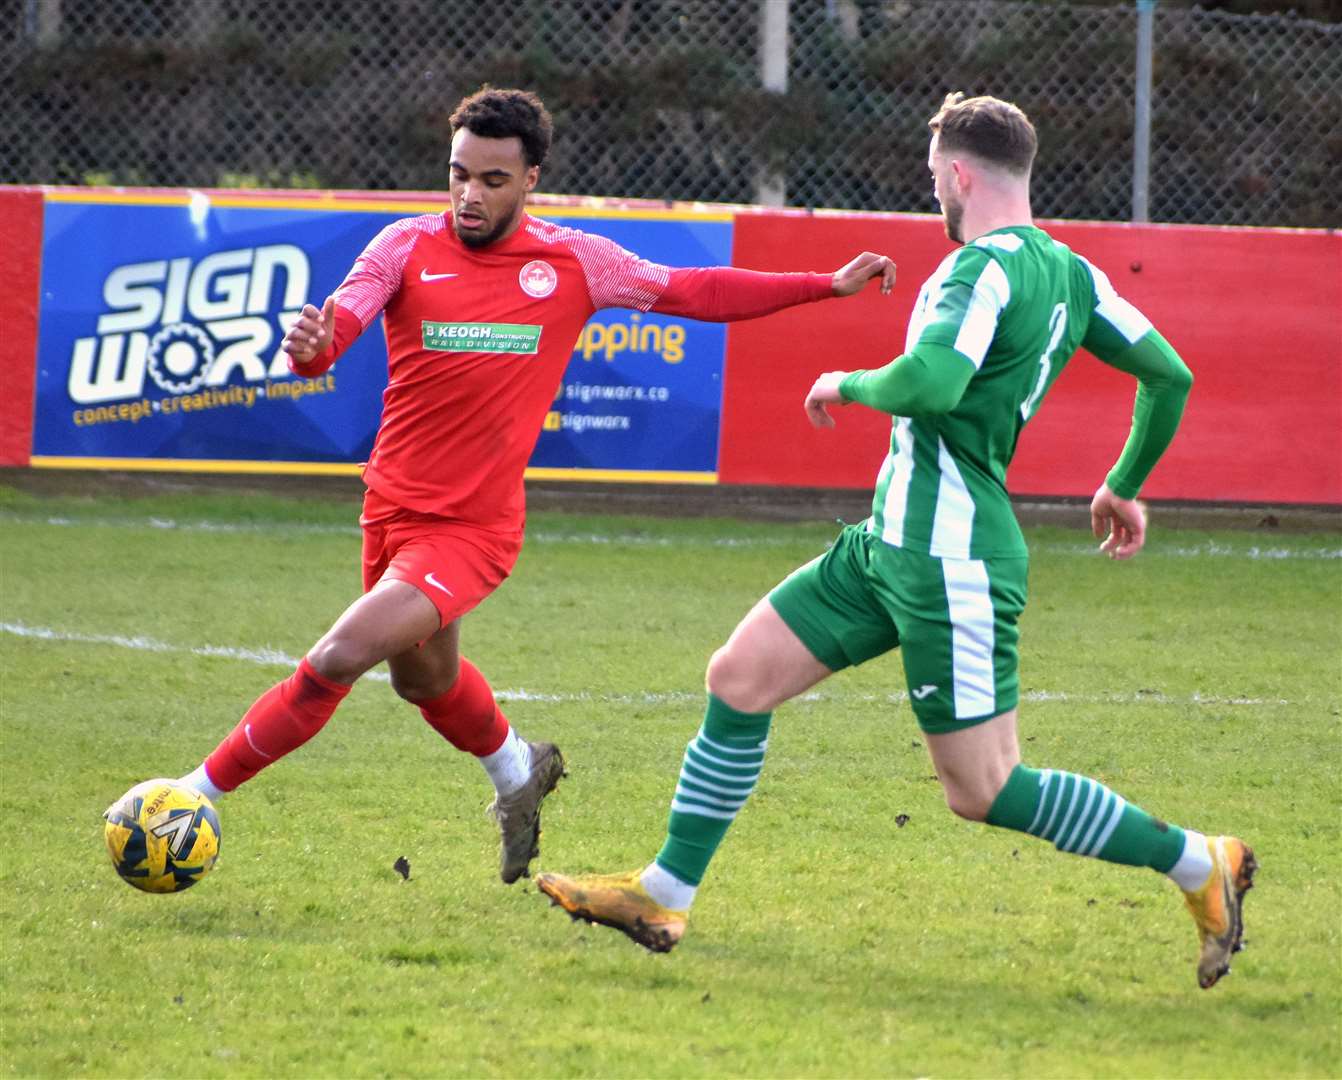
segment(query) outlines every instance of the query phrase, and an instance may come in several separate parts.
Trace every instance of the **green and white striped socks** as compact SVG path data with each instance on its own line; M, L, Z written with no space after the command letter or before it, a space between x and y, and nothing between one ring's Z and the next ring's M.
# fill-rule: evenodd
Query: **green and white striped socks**
M756 786L763 764L772 713L752 714L740 713L710 693L703 723L696 737L688 744L671 807L667 838L654 863L645 870L641 881L656 902L675 910L687 910L713 856L730 825Z
M1071 773L1052 769L1036 770L1017 764L986 816L987 824L1027 833L1052 842L1059 850L1121 864L1150 867L1173 878L1187 892L1200 887L1210 873L1211 861L1204 835L1167 824L1126 801L1097 780Z
M986 823L1050 840L1059 850L1126 865L1147 866L1169 876L1185 891L1195 891L1207 881L1212 863L1205 835L1157 820L1094 779L1058 770L1036 770L1017 764L989 810ZM670 811L667 838L655 861L643 871L640 881L654 901L672 910L687 910L719 844L756 785L762 769L772 714L742 714L710 693L703 725L687 747Z

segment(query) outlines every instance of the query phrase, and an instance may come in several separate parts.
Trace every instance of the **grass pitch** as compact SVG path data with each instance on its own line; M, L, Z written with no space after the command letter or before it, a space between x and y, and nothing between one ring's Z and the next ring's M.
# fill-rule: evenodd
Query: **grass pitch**
M1157 875L1061 855L1044 842L959 821L945 810L892 657L841 675L778 713L762 783L714 863L682 946L654 957L612 932L569 922L527 883L502 887L483 771L448 747L376 677L362 681L320 737L221 803L223 855L210 878L180 896L142 896L119 882L102 849L100 811L138 779L191 769L259 693L278 680L359 589L354 505L268 498L42 499L0 490L0 669L3 673L0 881L0 1069L13 1076L1337 1076L1342 1073L1342 898L1340 844L1342 579L1339 537L1155 531L1144 555L1121 566L1096 557L1086 534L1032 529L1032 599L1023 622L1021 734L1028 763L1090 773L1159 816L1209 832L1236 831L1252 843L1264 868L1245 908L1249 947L1214 991L1196 989L1194 930L1173 887ZM463 641L522 733L559 742L572 772L547 804L541 869L627 870L656 853L684 744L699 724L703 662L754 600L791 568L824 549L833 527L536 515L515 577L465 622Z

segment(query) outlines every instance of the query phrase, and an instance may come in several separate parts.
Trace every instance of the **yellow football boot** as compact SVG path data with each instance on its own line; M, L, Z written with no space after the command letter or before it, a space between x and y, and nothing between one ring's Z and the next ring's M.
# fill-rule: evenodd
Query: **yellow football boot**
M640 882L641 869L622 874L569 877L545 872L536 878L538 888L574 918L615 928L652 952L668 952L679 942L687 926L688 912L671 910L660 905L649 896Z
M1185 902L1197 925L1201 946L1197 970L1199 986L1208 989L1230 970L1230 958L1243 947L1242 907L1244 894L1251 888L1258 865L1252 850L1239 839L1232 837L1209 837L1208 842L1213 864L1208 880L1198 891L1184 893Z

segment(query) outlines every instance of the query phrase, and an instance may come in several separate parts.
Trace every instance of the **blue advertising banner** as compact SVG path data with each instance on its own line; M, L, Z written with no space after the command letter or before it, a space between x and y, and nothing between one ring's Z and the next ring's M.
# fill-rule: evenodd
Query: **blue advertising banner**
M715 475L717 467L726 325L620 309L601 311L585 325L530 463L535 467L600 469L642 469ZM731 220L564 219L563 224L603 235L646 258L672 266L728 265L731 259L732 225Z
M46 202L33 451L35 460L43 455L85 458L358 463L371 447L386 379L385 344L378 333L365 334L333 370L315 380L291 375L279 343L305 303L329 294L387 215L288 209L213 206L203 198L183 205L133 205L52 201Z
M368 456L377 427L386 375L385 339L371 326L330 371L312 380L292 375L279 343L305 302L319 303L336 287L365 245L384 225L419 208L331 209L269 201L262 206L207 198L87 198L64 194L46 201L33 446L33 464L131 468L182 467L284 472L351 471ZM534 474L713 481L716 472L725 334L723 326L623 310L602 311L584 328L533 457ZM563 218L563 224L606 235L649 259L675 266L729 264L732 227L730 217L648 212L592 216L542 208L537 215Z

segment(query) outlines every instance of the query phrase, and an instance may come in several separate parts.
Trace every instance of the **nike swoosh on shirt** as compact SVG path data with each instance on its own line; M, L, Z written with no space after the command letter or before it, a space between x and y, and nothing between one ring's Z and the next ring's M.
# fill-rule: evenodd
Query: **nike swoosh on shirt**
M427 283L440 280L458 277L458 273L444 273L430 274L426 269L422 269L420 275L420 280Z
M438 581L434 576L433 572L429 572L425 576L424 580L430 585L443 591L450 596L454 596L454 592Z

